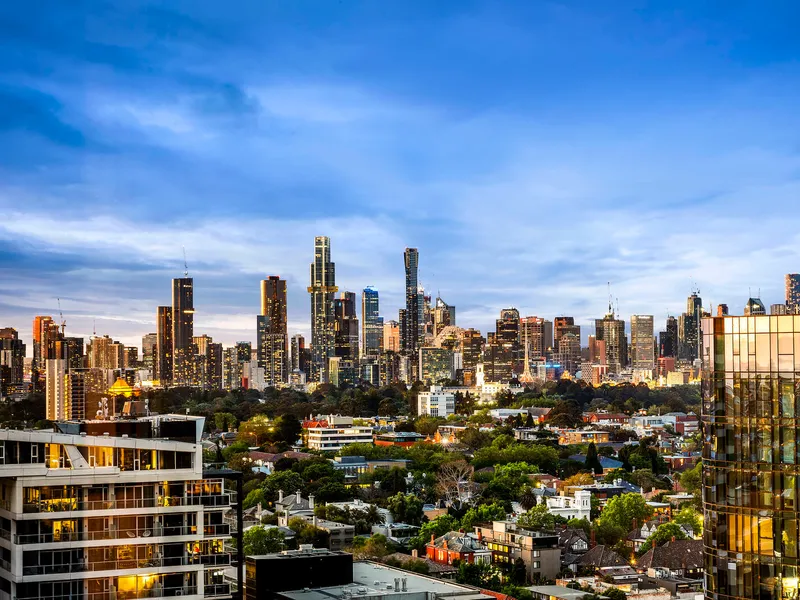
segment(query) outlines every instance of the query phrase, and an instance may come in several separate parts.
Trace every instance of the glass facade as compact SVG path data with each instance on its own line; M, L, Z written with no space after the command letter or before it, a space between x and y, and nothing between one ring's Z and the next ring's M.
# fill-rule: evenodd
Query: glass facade
M800 412L800 316L704 317L702 325L703 393L703 498L705 521L704 535L706 579L706 598L723 600L736 598L797 599L800 556L798 549L798 484L800 480L800 450L797 443Z

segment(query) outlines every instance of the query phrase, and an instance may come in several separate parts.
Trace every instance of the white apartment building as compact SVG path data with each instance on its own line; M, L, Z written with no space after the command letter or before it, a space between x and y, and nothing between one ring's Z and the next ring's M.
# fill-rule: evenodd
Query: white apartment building
M426 415L436 417L445 417L455 414L455 393L446 391L440 386L430 386L429 391L421 392L418 393L418 416Z
M342 427L310 427L307 431L307 448L323 451L339 451L346 445L356 443L373 443L373 429L369 427L351 425Z
M579 490L575 492L574 497L566 496L556 496L546 498L546 505L549 513L568 519L582 519L591 520L591 492L587 490Z
M223 514L235 501L219 473L204 472L200 440L204 418L169 415L140 418L58 423L55 431L0 430L0 600L127 600L181 596L192 600L230 598L230 587L223 579L222 569L231 564L231 556L223 546L231 537L230 525L223 522Z

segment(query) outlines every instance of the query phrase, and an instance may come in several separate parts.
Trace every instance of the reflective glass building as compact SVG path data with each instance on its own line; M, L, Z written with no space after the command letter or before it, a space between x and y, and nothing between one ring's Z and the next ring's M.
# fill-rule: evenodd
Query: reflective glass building
M702 324L703 394L703 470L704 538L706 570L706 598L723 600L744 598L773 599L798 598L798 570L800 563L798 544L798 484L800 480L800 454L797 442L800 419L800 316L761 315L742 317L725 316L704 318Z

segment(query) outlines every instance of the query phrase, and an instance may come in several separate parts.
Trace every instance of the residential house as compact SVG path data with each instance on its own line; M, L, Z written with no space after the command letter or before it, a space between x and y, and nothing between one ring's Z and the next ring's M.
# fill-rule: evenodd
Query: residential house
M550 513L567 519L591 519L591 492L583 489L578 489L575 493L573 497L567 496L557 496L545 498L546 505Z
M374 510L381 517L383 524L392 524L393 520L391 512L387 509L363 502L361 499L357 498L350 501L336 502L330 502L326 504L326 507L334 507L340 510L369 512L374 506Z
M602 545L597 545L590 549L578 559L574 563L578 569L588 572L595 573L604 568L622 566L630 566L627 560L626 560L608 546Z
M381 559L384 563L399 563L401 568L406 568L406 563L416 560L424 562L428 568L428 574L443 579L454 579L458 573L458 569L452 565L439 563L432 560L426 557L419 557L415 549L411 554L399 553L393 553L386 556Z
M558 546L561 551L561 556L562 568L574 563L584 554L589 550L589 540L586 532L582 529L564 527L557 532L558 536Z
M583 414L583 421L590 425L598 427L606 427L619 428L628 427L630 423L630 417L622 413L589 412Z
M481 542L461 531L452 531L436 539L432 534L431 540L426 546L426 557L438 563L452 565L455 560L476 564L492 562L492 551L486 548Z
M559 432L559 445L587 444L593 442L597 444L610 442L610 436L609 432L600 430L579 430L575 429L571 430L567 429Z
M406 546L412 537L416 536L419 533L420 527L404 523L387 522L389 523L373 525L370 533L384 535L390 541L401 546Z
M703 540L673 540L655 548L648 550L638 561L636 566L639 571L645 573L647 580L669 590L675 595L693 592L702 591L704 562L703 555Z
M508 567L521 557L527 568L527 576L530 581L536 581L546 579L554 579L561 569L561 550L558 545L558 536L554 534L548 534L526 530L520 527L513 521L493 521L490 526L477 526L475 530L479 541L483 542L492 553L492 562Z

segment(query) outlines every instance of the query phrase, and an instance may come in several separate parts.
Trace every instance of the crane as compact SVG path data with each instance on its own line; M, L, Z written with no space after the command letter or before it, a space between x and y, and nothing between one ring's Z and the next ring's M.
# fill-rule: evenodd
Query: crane
M65 334L65 330L66 324L65 318L64 320L62 309L61 310L60 298L57 298L58 307L59 311L60 323L62 338Z

